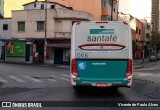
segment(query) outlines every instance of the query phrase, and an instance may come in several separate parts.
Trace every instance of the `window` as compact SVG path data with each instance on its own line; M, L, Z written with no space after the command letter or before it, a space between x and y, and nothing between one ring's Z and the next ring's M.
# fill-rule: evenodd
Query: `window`
M44 21L37 21L37 31L44 31Z
M58 26L57 24L58 28L57 26L57 32L62 32L62 21L59 21L57 22Z
M55 5L51 5L51 9L54 9L55 7Z
M34 8L36 8L36 3L34 3Z
M141 29L139 29L139 36L141 33Z
M18 31L25 31L25 22L18 22Z
M112 4L113 0L109 0L109 5L112 6L113 2Z
M69 61L70 59L70 49L64 49L63 54L63 60L65 61Z
M107 2L104 2L104 7L107 7Z
M111 17L106 15L102 15L101 18L102 21L111 21Z
M103 2L102 0L103 6L104 7L108 7L109 3L109 1L108 0L104 0Z
M138 34L138 27L136 27L136 34Z
M44 9L44 4L41 4L41 9Z
M8 24L3 24L3 30L8 30Z

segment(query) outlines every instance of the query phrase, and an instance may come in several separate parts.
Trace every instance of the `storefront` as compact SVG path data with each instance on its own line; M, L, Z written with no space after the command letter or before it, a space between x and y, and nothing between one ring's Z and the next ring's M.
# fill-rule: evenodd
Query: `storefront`
M47 63L52 64L70 64L70 48L71 46L70 39L66 39L64 40L48 40L47 43L47 48L46 59Z
M4 43L5 41L4 45L5 44L4 50L5 56L5 62L9 62L20 63L32 63L33 56L31 55L33 54L32 50L33 50L32 48L33 42L22 40L24 41L20 40L5 40Z
M5 60L5 51L4 42L2 41L0 41L0 62L6 61Z

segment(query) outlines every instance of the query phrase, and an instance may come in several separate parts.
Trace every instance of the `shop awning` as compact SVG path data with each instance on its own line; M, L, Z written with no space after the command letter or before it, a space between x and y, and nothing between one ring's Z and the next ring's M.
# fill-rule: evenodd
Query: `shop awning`
M47 47L60 48L70 48L71 46L71 44L47 44Z

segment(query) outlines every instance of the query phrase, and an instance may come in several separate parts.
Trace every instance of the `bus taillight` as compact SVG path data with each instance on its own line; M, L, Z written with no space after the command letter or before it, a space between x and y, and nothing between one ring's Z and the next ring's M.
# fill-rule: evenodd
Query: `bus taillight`
M128 60L127 68L126 73L127 78L128 76L132 75L132 60L128 59Z
M71 64L72 68L71 66L72 72L72 73L74 76L78 76L77 66L76 61L76 59L72 59L72 66Z

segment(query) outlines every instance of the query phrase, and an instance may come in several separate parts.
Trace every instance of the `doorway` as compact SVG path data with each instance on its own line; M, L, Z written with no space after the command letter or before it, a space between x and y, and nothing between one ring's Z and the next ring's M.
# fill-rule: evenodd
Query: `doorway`
M63 64L63 49L57 48L55 48L54 51L54 64Z

